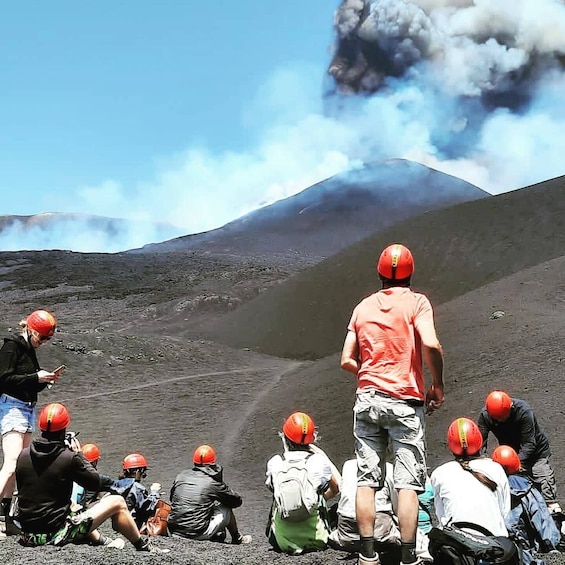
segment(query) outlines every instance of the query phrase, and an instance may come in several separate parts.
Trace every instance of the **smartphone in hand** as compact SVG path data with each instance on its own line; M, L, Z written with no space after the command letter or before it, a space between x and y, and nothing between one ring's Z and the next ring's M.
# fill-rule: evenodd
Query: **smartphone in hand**
M66 368L66 365L61 365L53 371L54 374L59 375L60 375L62 371Z

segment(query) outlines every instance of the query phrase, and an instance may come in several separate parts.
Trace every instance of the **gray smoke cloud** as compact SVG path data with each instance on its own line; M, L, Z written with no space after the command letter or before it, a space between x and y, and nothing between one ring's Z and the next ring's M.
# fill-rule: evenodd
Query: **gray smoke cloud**
M367 117L382 119L382 112L371 116L370 107L392 105L395 112L402 115L400 129L385 133L402 137L419 128L426 141L405 148L404 155L468 180L492 192L500 192L565 173L557 153L564 149L559 131L564 118L563 88L565 84L565 3L561 0L375 0L344 0L335 12L334 25L336 38L334 54L328 69L332 82L328 92L328 112L339 118L361 112ZM376 133L381 129L381 122L373 121ZM355 103L361 96L366 100L362 103ZM503 160L499 170L493 165ZM542 157L543 146L549 153Z
M452 95L467 97L482 97L488 103L518 107L527 102L533 89L550 73L563 71L565 64L565 4L560 0L479 0L472 2L461 0L344 0L336 12L334 24L337 37L336 52L328 70L336 81L336 91L344 93L373 93L390 85L389 77L423 80Z

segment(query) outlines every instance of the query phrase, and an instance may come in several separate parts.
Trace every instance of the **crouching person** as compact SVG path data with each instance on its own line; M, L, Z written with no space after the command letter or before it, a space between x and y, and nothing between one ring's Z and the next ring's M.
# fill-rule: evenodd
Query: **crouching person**
M392 463L387 462L385 466L385 478L383 488L375 492L375 514L374 535L377 550L382 565L389 563L399 563L401 556L401 539L397 516L398 508L398 496L394 486ZM342 470L340 488L340 496L337 512L338 518L337 527L330 534L328 543L332 548L358 554L361 550L361 544L358 526L356 519L355 499L356 497L358 468L356 458L345 461ZM426 534L418 527L416 535L416 554L420 561L433 561L428 551L428 539Z
M295 555L325 549L327 545L330 529L327 513L326 499L334 497L339 491L340 475L324 452L314 444L316 431L312 417L302 412L294 412L284 423L281 435L284 447L284 454L271 457L267 464L266 477L266 485L273 493L273 501L266 531L269 541L275 550Z
M252 540L251 535L243 535L239 532L237 523L233 509L242 505L242 497L228 486L223 480L223 467L217 463L215 450L210 445L201 445L195 451L193 457L194 468L183 471L177 475L170 492L171 510L168 521L169 532L173 535L199 540L206 540L222 542L226 539L226 529L230 534L232 544L249 544Z
M108 519L112 520L113 529L127 538L138 551L161 553L169 551L159 549L142 538L131 516L123 498L119 496L108 496L84 512L71 512L71 494L74 482L88 490L100 490L100 477L97 471L82 455L69 449L65 443L65 431L71 420L65 405L54 403L46 406L42 411L39 418L41 437L36 439L19 455L16 466L16 478L19 494L19 510L17 518L21 525L20 544L31 547L45 545L62 546L71 543L88 543L95 545L123 548L123 539L110 540L97 531L98 526Z

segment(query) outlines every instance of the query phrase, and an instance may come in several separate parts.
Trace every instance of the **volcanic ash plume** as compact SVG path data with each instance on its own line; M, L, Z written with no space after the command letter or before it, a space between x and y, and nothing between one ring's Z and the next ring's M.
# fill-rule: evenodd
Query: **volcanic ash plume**
M329 68L330 75L334 78L336 90L343 93L373 93L387 86L389 77L409 78L429 81L455 95L483 98L493 104L517 107L527 102L533 86L550 72L563 72L565 65L565 3L561 0L479 0L472 2L461 0L345 0L336 11L334 24L337 37L336 51Z
M470 181L492 192L500 192L565 174L562 157L565 145L561 132L565 123L565 0L343 0L334 15L335 48L328 72L331 82L326 98L328 113L339 119L358 119L360 108L379 140L376 152L384 154L400 147L402 154L395 155L414 159ZM399 127L389 127L393 118Z

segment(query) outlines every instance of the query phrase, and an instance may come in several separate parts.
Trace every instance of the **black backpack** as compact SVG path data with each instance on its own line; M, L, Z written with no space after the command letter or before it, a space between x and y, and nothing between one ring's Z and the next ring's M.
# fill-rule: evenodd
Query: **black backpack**
M485 564L508 565L521 565L522 561L519 549L509 538L502 536L493 536L489 530L479 525L467 522L457 522L446 526L442 530L434 526L429 533L429 551L434 560L434 565L481 565Z

